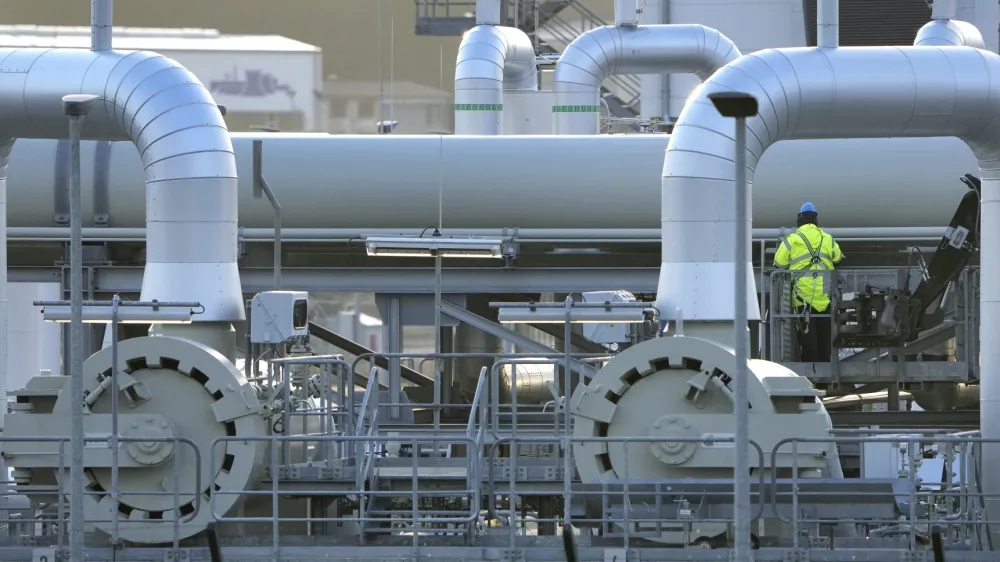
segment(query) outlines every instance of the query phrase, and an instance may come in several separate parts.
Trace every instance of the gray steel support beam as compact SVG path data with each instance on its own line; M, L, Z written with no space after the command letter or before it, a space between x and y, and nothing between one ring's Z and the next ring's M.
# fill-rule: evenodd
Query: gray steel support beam
M634 292L655 292L659 272L657 268L538 268L505 270L497 268L444 268L441 287L445 294L550 293L578 292L604 290L626 290ZM316 292L352 292L402 294L432 294L434 286L434 268L287 268L283 269L283 289ZM143 267L93 267L95 290L100 292L139 293L142 283ZM59 267L9 267L9 282L52 282L59 280ZM244 292L254 293L273 289L272 268L243 268L240 273Z
M556 351L542 344L488 320L467 310L446 301L442 301L442 312L449 316L501 339L508 341L521 348L536 353L545 354L551 357L555 357ZM591 378L596 370L587 364L577 361L570 361L570 368ZM563 365L563 360L557 362Z
M335 332L314 322L309 322L310 335L355 356L375 353L374 351ZM406 380L420 386L428 386L433 384L433 380L425 375L405 366L401 366L401 376ZM388 370L391 366L388 358L380 356L374 356L374 362L377 367ZM367 385L368 377L355 373L356 384ZM380 381L380 385L384 388L388 386Z
M903 368L903 373L898 382L964 382L968 380L969 365L960 361L941 361L890 363L862 362L850 361L839 363L839 381L846 383L858 383L880 381L890 383L896 380L895 372L900 364ZM782 364L796 373L809 379L814 382L827 382L833 380L831 363L810 363L788 362Z
M941 429L979 429L979 410L949 410L947 411L902 411L868 412L830 411L830 417L835 427L854 427L877 426L884 428L909 428L916 429L920 428Z

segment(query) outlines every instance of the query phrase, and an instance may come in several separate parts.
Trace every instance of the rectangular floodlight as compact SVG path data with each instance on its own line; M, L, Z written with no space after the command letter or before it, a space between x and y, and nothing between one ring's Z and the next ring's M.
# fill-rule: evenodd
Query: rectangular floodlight
M155 308L151 306L129 306L118 308L118 322L124 324L152 324L156 323L187 324L192 322L193 311L189 308L179 307L159 307ZM82 313L83 323L112 323L113 310L111 306L84 306ZM59 305L57 306L46 306L42 310L44 321L66 323L71 322L71 306Z
M604 308L573 308L570 323L605 323L609 324L622 323L642 323L645 318L645 309L637 308L608 309ZM566 312L564 308L548 308L500 307L498 313L498 322L503 323L566 323Z
M435 257L488 258L503 258L503 243L502 239L476 238L453 238L440 236L412 237L366 237L366 248L368 256L407 257Z

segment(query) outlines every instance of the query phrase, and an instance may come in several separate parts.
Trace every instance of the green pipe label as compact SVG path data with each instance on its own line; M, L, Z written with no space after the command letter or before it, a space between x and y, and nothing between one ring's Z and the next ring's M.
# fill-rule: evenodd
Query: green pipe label
M552 107L552 112L557 113L600 113L600 106L594 105L558 105Z
M502 104L455 104L454 109L457 111L502 111Z

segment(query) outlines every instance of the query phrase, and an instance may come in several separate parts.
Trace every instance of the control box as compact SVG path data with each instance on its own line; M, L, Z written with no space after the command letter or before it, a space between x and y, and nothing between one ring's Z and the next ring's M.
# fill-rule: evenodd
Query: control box
M276 344L287 343L306 338L308 334L308 293L300 291L270 291L259 293L251 299L250 314L250 332L251 342L255 344Z
M630 339L630 323L622 322L618 323L583 323L583 336L592 342L606 345L628 343ZM609 302L613 303L630 302L635 302L636 298L632 293L625 291L595 291L582 293L583 301L589 303L600 303Z

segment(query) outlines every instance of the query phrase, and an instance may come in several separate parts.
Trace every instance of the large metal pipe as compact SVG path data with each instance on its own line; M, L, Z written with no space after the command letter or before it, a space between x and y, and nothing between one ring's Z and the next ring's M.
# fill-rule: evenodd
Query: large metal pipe
M914 46L967 46L981 49L985 49L985 44L982 34L976 26L968 22L956 20L957 0L934 0L932 10L932 19L919 30L914 41Z
M237 260L237 185L235 156L224 120L211 95L192 73L171 59L150 52L88 51L69 49L1 49L0 54L0 119L6 134L16 138L57 139L66 137L66 121L62 111L62 96L72 93L95 94L104 100L90 112L83 135L92 140L130 140L141 158L132 157L141 174L132 177L126 189L138 197L146 197L147 257L141 299L148 300L201 302L206 309L196 321L228 324L244 317ZM146 196L136 193L135 186L145 179ZM44 173L52 174L57 165L53 160Z
M272 211L269 204L252 198L252 139L264 137L268 181L284 208L283 225L286 229L330 227L364 232L419 229L438 224L438 190L443 194L443 225L449 229L574 229L579 230L660 229L661 172L668 135L561 136L454 136L263 134L231 134L240 180L239 190L239 226L249 229L272 228ZM824 227L936 227L947 224L967 188L957 178L976 169L977 162L964 142L953 138L809 140L779 142L761 158L755 174L752 207L754 225L759 228L793 227L800 198L808 198L820 208ZM131 143L112 143L109 152L85 141L82 148L85 226L99 226L93 222L95 193L108 202L111 227L141 228L145 225L146 195L135 187L146 179L142 162ZM9 217L11 227L54 227L62 176L53 170L66 165L57 141L23 139L15 144L11 158L9 200L16 212ZM907 212L892 212L903 200ZM406 205L387 205L386 201L406 201ZM88 122L88 132L98 125Z
M695 323L731 323L734 317L732 280L734 249L730 243L736 228L751 228L749 223L736 221L731 206L718 202L731 200L734 188L732 123L718 114L707 96L715 91L739 91L751 93L760 100L760 115L748 121L747 172L752 175L759 159L774 143L786 139L806 138L957 137L967 142L978 160L982 182L981 272L986 282L981 285L981 426L984 438L1000 437L1000 348L994 344L1000 336L1000 284L988 281L1000 275L1000 249L991 247L1000 239L1000 123L997 109L1000 105L1000 55L968 47L869 47L865 48L811 48L764 50L748 55L726 66L705 82L681 113L665 156L662 181L663 259L657 297L660 313L672 316L677 309L683 309L686 331L691 332ZM988 472L1000 466L1000 446L984 446L983 469ZM1000 492L1000 481L985 482L986 494ZM754 294L754 278L748 275L746 290ZM914 198L904 195L898 204L907 205ZM751 306L750 314L759 318L759 308ZM789 203L810 197L802 194Z
M641 243L660 242L661 229L517 229L517 240L522 243ZM895 227L829 228L823 229L841 241L939 241L946 227ZM289 242L350 243L380 230L376 228L345 229L339 228L304 228L300 229L283 229L281 240ZM121 241L139 242L145 240L147 229L139 228L96 227L83 229L83 239L90 242ZM63 241L69 238L68 229L60 227L9 227L7 231L8 241ZM512 230L496 229L439 229L442 235L456 237L496 237L512 236ZM274 240L274 229L244 228L239 232L244 241L269 242ZM756 228L751 232L753 241L773 241L788 233L788 229ZM393 229L392 233L404 236L419 236L424 229ZM59 300L53 297L32 300Z
M504 90L519 91L533 91L538 89L538 77L533 44L525 32L516 28L498 26L500 19L500 0L478 0L476 6L477 26L465 33L458 50L455 77L455 133L462 135L498 135L502 133L503 95Z
M557 64L552 83L557 99L553 111L555 133L562 135L591 135L599 132L600 88L604 81L612 75L661 73L692 73L704 80L719 68L740 56L740 52L732 41L715 29L700 25L686 24L680 25L607 26L593 29L581 35L566 47Z

